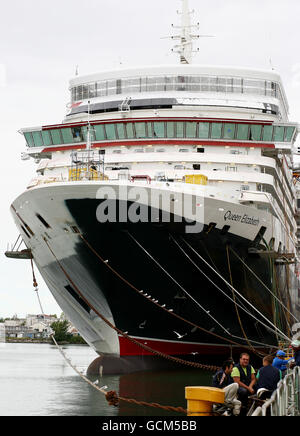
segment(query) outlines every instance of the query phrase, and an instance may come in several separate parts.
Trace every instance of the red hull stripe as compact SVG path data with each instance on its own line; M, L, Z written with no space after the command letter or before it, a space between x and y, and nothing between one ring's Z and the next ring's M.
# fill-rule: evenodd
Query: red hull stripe
M235 142L219 141L197 140L165 140L161 139L159 140L154 140L118 141L114 141L110 142L108 141L96 143L97 142L93 142L92 148L103 148L111 146L145 146L150 144L153 145L188 145L211 146L228 146L232 147L263 148L275 148L275 145L270 143ZM49 152L62 151L76 149L85 149L87 145L83 144L79 145L77 144L64 146L48 147L44 148L42 152Z
M163 353L169 355L186 355L195 353L196 354L220 354L228 347L222 346L217 346L213 344L201 344L187 343L174 341L167 341L148 339L139 339L135 338L135 340L155 350ZM135 344L129 340L119 335L120 352L120 356L131 356L154 355L154 354Z
M92 125L102 124L117 123L122 123L158 121L182 121L205 122L209 121L214 122L214 121L228 123L239 122L239 123L255 125L272 125L273 123L272 121L264 120L256 120L234 119L211 118L179 117L174 117L170 118L164 117L156 118L152 118L133 118L121 119L97 120L93 120L89 123ZM87 120L86 122L82 122L50 125L42 126L42 130L56 129L87 125Z

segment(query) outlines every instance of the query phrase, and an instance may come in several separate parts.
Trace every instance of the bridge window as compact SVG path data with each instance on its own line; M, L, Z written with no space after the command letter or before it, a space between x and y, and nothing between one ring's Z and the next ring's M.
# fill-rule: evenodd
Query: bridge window
M240 140L249 140L249 125L245 124L238 124L237 129L237 139Z
M154 133L154 137L162 138L165 137L164 124L163 122L154 122L153 125Z
M214 139L221 139L222 135L222 123L212 123L211 130L211 138Z
M108 140L114 140L118 139L116 137L115 124L107 124L105 125L106 135Z
M41 133L40 131L35 131L33 132L32 133L32 134L35 146L38 147L39 147L43 146L43 142L42 138Z
M87 142L87 133L88 131L87 126L83 126L85 127L82 127L82 134L85 142L86 140ZM93 127L91 127L90 130L90 140L93 141L95 140L95 131Z
M69 144L74 142L74 139L71 128L64 128L66 129L61 129L61 131L63 139L64 144Z
M123 122L92 125L90 131L92 141L143 139L176 138L224 140L237 141L249 141L270 142L274 141L292 143L296 130L295 126L281 126L249 124L226 122L211 122L178 121L174 122L154 121L148 121L146 122ZM24 132L28 147L39 147L63 144L81 143L87 140L87 125L83 126L65 127L43 130L34 130L30 132Z
M198 130L198 137L202 139L208 139L209 137L209 127L210 127L209 123L205 122L203 123L199 123Z
M104 125L100 124L101 125L97 125L93 126L95 133L95 137L97 141L102 141L106 139L104 128Z
M125 125L122 123L117 123L116 125L118 137L121 141L121 139L126 139L125 130Z
M274 131L274 141L281 142L285 141L284 140L284 127L282 126L275 126Z
M176 125L176 137L179 138L184 138L184 123L182 122L177 122Z
M295 127L291 126L293 127L286 127L285 140L287 142L291 142L295 131Z
M250 140L259 141L261 140L262 128L262 126L260 125L250 125Z
M46 131L42 131L42 134L43 142L45 146L49 146L52 145L52 139L51 139L49 131L45 130ZM74 140L70 141L73 142L73 141Z
M146 132L146 127L145 123L135 123L136 137L139 138L145 138L147 137Z
M175 123L173 122L168 122L166 123L167 127L167 137L170 138L174 138L175 136Z
M225 123L224 126L224 131L223 138L226 139L234 139L235 133L235 124Z
M187 122L186 125L186 137L189 138L196 138L196 134L197 124L196 122Z
M133 123L126 123L127 137L129 139L133 139L135 138L134 127L133 128Z
M60 131L60 129L51 129L50 132L53 144L56 145L63 144L62 139Z
M269 125L268 126L264 126L263 131L263 141L272 141L273 131L273 126Z

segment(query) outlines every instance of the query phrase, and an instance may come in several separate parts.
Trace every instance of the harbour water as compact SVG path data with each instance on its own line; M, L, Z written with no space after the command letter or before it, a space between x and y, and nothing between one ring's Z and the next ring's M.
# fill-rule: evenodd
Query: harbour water
M103 395L83 380L79 376L67 363L54 345L48 344L8 343L0 345L0 416L109 416L113 417L124 416L181 416L178 413L121 402L118 407L110 406ZM164 405L187 408L184 396L184 387L190 385L210 385L212 373L179 366L176 370L171 371L139 372L134 374L102 376L99 380L99 386L108 386L108 390L115 390L120 396L148 402L154 402ZM68 345L63 347L66 354L80 371L86 372L87 367L97 355L89 346ZM93 377L91 381L96 381L98 377Z

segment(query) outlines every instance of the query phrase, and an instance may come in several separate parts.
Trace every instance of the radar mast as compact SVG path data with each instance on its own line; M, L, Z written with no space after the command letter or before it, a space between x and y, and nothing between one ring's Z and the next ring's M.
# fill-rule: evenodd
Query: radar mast
M193 51L193 40L198 39L202 37L213 37L213 35L201 35L192 33L193 29L199 30L199 23L195 24L191 24L191 15L195 12L194 10L190 11L189 6L189 0L182 0L182 11L177 11L177 13L181 15L181 25L177 26L172 24L172 27L180 30L180 35L171 36L171 39L180 41L179 44L175 45L172 51L180 55L180 64L192 64L192 59L193 53L198 52L199 49Z

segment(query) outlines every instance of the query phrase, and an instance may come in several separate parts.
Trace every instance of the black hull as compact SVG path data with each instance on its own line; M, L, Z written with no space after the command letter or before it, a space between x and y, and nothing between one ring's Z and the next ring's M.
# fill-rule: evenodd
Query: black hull
M194 353L209 356L217 356L219 363L221 358L246 349L254 352L253 348L270 350L278 345L278 338L262 316L273 322L274 301L272 296L233 254L225 247L230 246L259 277L265 285L272 289L272 266L269 260L247 252L249 247L253 246L253 242L205 225L201 233L187 235L182 224L173 222L167 223L99 223L96 218L96 210L100 200L85 200L67 200L66 204L83 236L78 238L76 250L81 262L104 294L112 313L117 328L140 341L153 340L152 345L160 344L161 351L169 354L186 356ZM184 243L183 238L188 243L229 282L232 278L233 285L263 316L252 309L237 295ZM120 356L126 357L152 354L132 343L120 335ZM286 319L280 307L277 316L285 333L287 328ZM97 256L95 252L108 262L118 274L113 273ZM277 267L277 277L282 277L285 271L285 267ZM151 299L135 291L130 285L151 295ZM161 305L165 305L169 309L173 309L173 313L162 310ZM188 258L180 249L174 240L186 251ZM229 253L231 277L229 273L227 252ZM236 305L247 307L247 313ZM179 339L176 332L184 336ZM175 344L173 348L164 344ZM152 300L159 300L156 305ZM192 326L200 326L203 330ZM143 247L152 257L148 256ZM228 299L220 290L227 294ZM175 317L174 313L183 319Z

